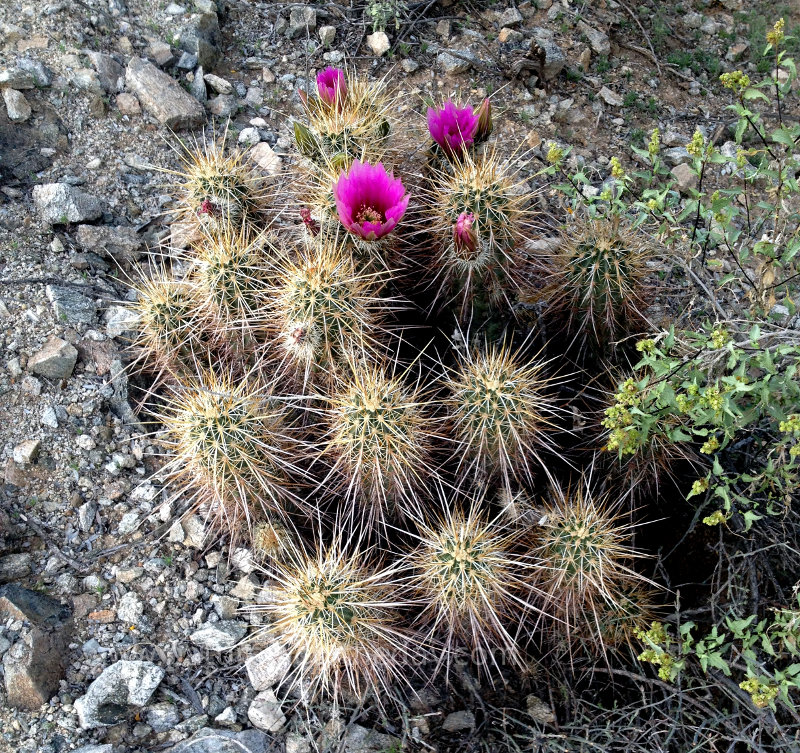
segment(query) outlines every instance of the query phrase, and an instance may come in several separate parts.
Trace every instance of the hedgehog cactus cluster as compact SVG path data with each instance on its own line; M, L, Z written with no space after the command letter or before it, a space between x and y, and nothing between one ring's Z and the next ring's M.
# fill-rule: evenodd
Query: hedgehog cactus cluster
M179 219L195 235L189 249L160 254L137 285L140 363L167 376L151 393L152 414L167 457L160 475L186 507L204 516L212 536L247 540L271 577L269 600L257 606L294 662L287 684L305 695L389 695L427 663L450 678L456 656L470 651L482 673L493 678L500 669L496 651L524 666L544 619L556 635L588 621L602 643L601 622L627 614L639 580L631 566L630 530L615 523L608 502L592 502L590 489L556 495L556 476L574 472L568 453L570 428L561 388L566 380L554 358L529 353L531 333L514 329L514 306L521 286L531 284L546 261L557 267L561 283L552 305L581 318L581 329L614 333L635 304L642 265L623 234L592 224L549 260L532 258L537 225L523 159L489 143L494 127L489 99L474 108L448 100L427 111L428 137L422 139L409 128L412 112L379 83L330 67L317 75L315 90L301 93L302 115L294 125L296 152L287 159L291 180L255 174L244 153L227 154L223 144L205 144L187 152L179 177ZM427 348L433 327L460 332L475 322L484 337ZM506 500L532 500L524 514L511 515ZM488 334L500 321L509 327L506 340ZM537 513L536 499L552 500Z

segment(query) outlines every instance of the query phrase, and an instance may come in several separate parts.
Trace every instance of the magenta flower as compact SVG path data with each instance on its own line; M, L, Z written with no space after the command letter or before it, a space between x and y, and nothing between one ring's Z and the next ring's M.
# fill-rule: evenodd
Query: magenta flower
M319 99L332 108L335 104L341 105L347 93L347 86L344 74L342 70L333 67L329 67L317 74L316 81Z
M383 237L393 230L406 211L409 198L400 179L395 179L393 173L388 174L382 164L371 165L355 159L347 175L343 170L337 182L332 185L339 218L345 228L352 233L366 240L373 240Z
M427 115L428 126L431 137L444 151L448 157L461 155L464 148L472 146L474 142L474 137L479 124L480 116L474 113L471 107L458 108L451 100L447 100L441 109L428 108Z
M474 252L477 247L477 234L474 225L475 218L472 213L462 212L459 216L453 228L453 236L454 244L457 250L462 251Z

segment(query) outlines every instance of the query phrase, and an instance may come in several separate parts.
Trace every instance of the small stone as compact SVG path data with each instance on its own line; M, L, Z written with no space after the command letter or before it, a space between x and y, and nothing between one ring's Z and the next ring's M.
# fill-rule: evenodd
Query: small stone
M198 67L198 57L190 53L183 51L176 65L177 68L188 71L193 70Z
M92 324L96 316L97 305L95 301L77 292L74 288L51 285L46 285L45 290L46 294L52 305L56 317L60 322Z
M171 3L165 8L164 12L168 15L172 15L177 16L182 15L186 13L186 7L180 5L176 3Z
M283 645L278 640L251 658L246 660L245 665L252 687L258 692L274 686L281 682L290 670L292 662L291 657Z
M400 748L400 740L389 735L380 733L357 724L348 725L346 736L343 741L343 745L345 753L374 753L388 750Z
M733 62L737 61L747 50L750 46L749 41L742 41L731 46L726 54L726 60Z
M52 83L54 76L53 72L46 66L38 60L30 58L22 58L17 61L18 68L22 69L32 77L34 85L38 87L49 87ZM15 86L14 88L27 88L25 87Z
M138 100L134 95L127 93L122 93L116 96L116 104L121 114L130 116L133 115L137 115L141 113L141 107Z
M226 80L214 74L209 73L204 75L204 80L213 90L219 94L232 94L234 90L233 85Z
M287 720L281 709L281 705L272 689L268 689L259 693L253 700L248 708L248 717L251 723L257 728L268 732L275 733L282 729Z
M141 255L143 243L142 239L133 227L123 226L105 226L79 225L76 238L78 245L85 251L112 258L118 263L127 263L138 260Z
M697 187L698 179L697 175L691 169L690 165L683 163L672 168L671 172L676 182L678 188L681 193L688 194L693 189Z
M255 86L248 87L244 101L246 105L254 109L260 108L263 104L264 99L263 88Z
M30 105L24 95L20 91L13 89L7 88L2 91L8 117L13 122L23 122L28 120L32 113Z
M192 68L199 65L208 70L213 68L219 56L218 46L221 40L221 35L218 16L215 12L203 12L191 20L180 32L179 47L197 58Z
M285 740L285 753L311 753L311 741L301 734L294 732L287 733Z
M567 62L565 54L552 38L552 34L549 30L536 26L533 30L533 37L529 46L534 59L544 58L544 63L540 74L546 82L555 79L563 69Z
M40 420L40 424L52 429L57 429L59 425L58 418L55 410L52 406L48 406L42 413Z
M259 587L258 582L254 575L250 574L240 579L231 591L231 595L244 601L248 602L254 599Z
M102 215L103 209L100 201L95 197L65 183L52 183L33 186L33 192L34 204L43 222L51 225L77 223L98 219Z
M140 707L146 704L164 677L164 670L151 662L121 660L106 668L97 679L92 682L85 695L77 699L74 703L81 728L86 729L117 724L125 715L127 705Z
M467 56L468 51L458 50L459 58L449 52L445 51L441 52L437 57L437 65L441 68L444 73L452 75L463 73L469 70L472 64L469 59L464 59L461 55Z
M524 39L524 35L520 31L506 27L503 27L498 34L498 42L502 44L516 44L520 42Z
M228 117L234 114L238 108L238 102L236 97L232 95L219 95L208 101L207 106L209 112L218 117Z
M0 87L21 90L27 90L35 88L34 78L30 72L16 68L0 70Z
M232 707L228 706L219 714L214 719L215 722L223 726L234 726L237 722L237 715L235 709Z
M618 107L623 105L623 99L617 94L604 85L599 92L599 96L609 105Z
M700 13L694 12L690 12L682 15L682 21L684 25L688 28L695 29L699 29L703 22L703 17Z
M379 57L385 54L391 47L388 37L384 31L378 31L366 37L366 42L373 55Z
M416 61L411 58L405 58L401 63L402 70L408 74L412 73L419 69L420 65Z
M123 535L129 534L136 530L139 524L139 516L137 512L128 512L123 515L118 527L118 532Z
M313 32L316 28L316 24L317 20L316 11L313 7L305 6L301 7L295 6L290 10L289 24L286 34L291 38L298 36L307 30Z
M215 594L210 598L216 612L222 620L228 620L233 618L236 616L238 605L238 600L229 596Z
M499 17L498 22L501 27L505 26L510 27L523 22L524 19L522 15L516 7L510 7L503 11Z
M182 720L181 714L174 704L167 702L160 702L148 707L144 715L144 719L154 732L159 733L168 732L178 725Z
M143 108L156 118L163 125L175 129L199 127L205 123L205 113L199 102L182 88L175 80L144 59L137 57L132 57L126 71L126 85L138 98Z
M336 34L336 27L330 25L326 25L319 28L318 33L321 42L324 47L330 47L334 42Z
M36 710L49 701L57 691L67 662L68 647L73 631L73 620L71 610L59 601L40 593L23 588L14 583L0 587L0 625L10 619L21 621L23 625L19 639L3 654L3 670L7 704L13 707Z
M105 315L106 327L106 333L110 338L120 337L129 332L133 332L137 330L139 321L139 315L134 311L125 307L115 305L108 308Z
M95 70L88 68L80 68L71 72L68 77L71 84L81 91L90 92L100 94L104 92L99 76Z
M31 573L31 555L27 553L19 553L17 554L11 554L0 557L0 583L22 579Z
M37 439L28 439L13 448L12 455L14 462L21 464L29 464L35 461L41 446L41 441Z
M611 52L611 47L610 40L607 34L589 25L583 21L579 21L577 27L579 31L587 37L593 51L599 55L609 55Z
M245 146L254 146L260 142L260 135L257 128L249 127L251 128L244 128L239 134L238 139L238 143L242 144Z
M691 159L687 149L685 146L679 146L665 149L660 153L667 164L674 166L685 162L689 162Z
M160 40L152 40L148 48L148 54L155 62L160 67L164 67L173 60L173 53L170 45Z
M123 90L125 82L125 70L122 65L115 60L111 55L90 50L87 54L98 75L99 81L102 88L106 93L115 94Z
M550 706L535 695L531 694L526 697L526 705L529 714L538 722L549 725L555 725L557 720L556 716Z
M197 548L199 549L203 547L206 539L206 529L202 519L199 516L195 515L181 521L182 526L185 536L184 544L188 547Z
M448 732L455 732L463 730L470 730L475 728L475 717L473 713L469 711L458 711L450 714L445 718L442 724L442 729Z
M195 645L206 650L217 651L223 651L231 649L243 638L247 631L247 625L242 622L230 620L222 620L215 623L207 623L190 635L190 641Z
M180 521L175 521L170 528L168 534L168 541L175 543L183 543L185 539L185 533Z
M282 166L282 160L274 151L267 142L261 141L252 148L249 153L252 160L261 168L270 175L276 175L280 173Z
M78 508L78 515L79 527L81 531L86 532L90 531L95 519L98 507L96 503L92 501L87 501Z
M257 569L252 550L244 547L239 547L231 554L231 563L234 568L246 573L250 573Z
M138 623L144 612L144 605L135 592L131 591L122 596L117 608L117 619L125 623L133 625Z
M440 37L445 41L447 41L451 34L451 23L449 19L442 19L437 22L436 29L436 34Z
M66 379L71 375L77 361L78 353L77 349L69 343L57 337L53 337L28 360L28 368L37 374L46 378L55 380Z

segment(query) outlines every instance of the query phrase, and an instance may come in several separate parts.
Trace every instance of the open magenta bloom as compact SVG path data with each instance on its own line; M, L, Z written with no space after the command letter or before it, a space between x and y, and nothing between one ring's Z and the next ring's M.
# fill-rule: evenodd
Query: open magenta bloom
M477 234L474 225L475 218L472 213L462 212L459 216L453 228L453 239L457 250L464 252L474 252L477 247Z
M348 173L342 172L337 182L333 184L333 190L340 221L348 231L366 240L374 240L390 234L406 211L409 199L401 180L387 173L382 163L372 165L355 160Z
M329 106L343 102L347 92L347 85L343 71L337 68L329 67L317 74L316 81L319 98Z
M480 116L474 113L471 107L459 108L450 100L444 103L441 109L428 108L427 115L428 126L431 137L444 151L447 156L460 156L465 148L473 145L475 133L478 127Z

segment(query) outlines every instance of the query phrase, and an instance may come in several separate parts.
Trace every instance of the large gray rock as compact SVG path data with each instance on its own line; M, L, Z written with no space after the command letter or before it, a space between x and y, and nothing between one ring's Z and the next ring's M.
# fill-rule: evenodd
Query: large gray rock
M80 225L77 230L77 242L82 250L111 258L118 262L128 262L138 260L142 253L142 239L133 227L121 226L106 226Z
M0 557L0 583L5 583L21 579L30 574L32 556L28 553L17 553L15 554L10 554Z
M585 21L578 21L578 30L586 36L594 52L600 55L609 55L611 51L610 40L607 34L595 28L590 26Z
M37 709L47 702L57 691L66 666L67 650L72 636L73 624L71 609L50 597L12 583L0 587L0 623L8 620L21 621L23 626L17 635L17 639L3 656L3 669L7 700L11 706L33 710Z
M53 380L66 379L71 375L77 362L78 352L73 345L57 337L51 337L40 350L31 356L28 362L28 368L35 373Z
M549 81L557 77L566 65L566 57L564 53L552 38L551 31L536 26L533 30L533 36L530 46L531 53L542 61L541 75L545 81Z
M92 682L85 695L77 699L74 704L77 711L80 725L85 729L113 725L124 719L130 706L140 707L146 704L164 677L164 670L151 662L121 660L106 668L97 679Z
M468 71L472 65L470 58L475 56L468 50L456 50L458 57L447 51L440 52L437 57L437 64L445 74L458 74Z
M58 320L70 323L80 323L91 324L95 320L97 305L94 300L83 295L72 288L53 285L47 285L45 289L46 294L52 305L56 316Z
M22 58L17 61L17 67L30 75L36 87L49 87L52 83L54 76L53 71L36 59L26 58Z
M190 739L181 742L164 753L267 753L273 749L270 739L264 732L251 729L239 732L227 731L205 727L196 732Z
M33 191L34 204L43 222L53 225L84 222L98 219L103 213L102 204L97 198L65 183L53 183L34 186Z
M144 59L137 57L132 57L126 71L126 87L135 94L143 107L162 124L173 129L200 127L205 121L205 111L198 101L187 92L172 78Z
M35 85L34 79L30 72L18 68L13 68L0 70L0 87L4 88L23 89L32 89Z
M181 31L179 37L179 48L196 57L196 63L207 70L212 69L218 58L219 54L218 46L221 39L218 17L215 12L206 12L194 17Z

